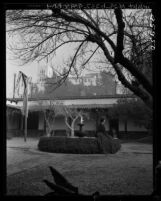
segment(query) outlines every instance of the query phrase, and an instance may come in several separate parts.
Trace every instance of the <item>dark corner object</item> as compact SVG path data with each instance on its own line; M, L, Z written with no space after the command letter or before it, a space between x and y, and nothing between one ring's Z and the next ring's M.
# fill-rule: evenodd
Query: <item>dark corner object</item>
M51 189L52 189L52 192L50 192L44 195L47 196L75 196L80 197L78 196L83 196L83 194L79 194L78 189L78 187L73 186L67 179L54 168L50 166L51 167L49 167L53 178L55 182L55 184L50 182L51 181L45 180L43 180L47 186ZM99 192L96 192L92 194L93 201L94 200L98 200L99 196L100 196Z

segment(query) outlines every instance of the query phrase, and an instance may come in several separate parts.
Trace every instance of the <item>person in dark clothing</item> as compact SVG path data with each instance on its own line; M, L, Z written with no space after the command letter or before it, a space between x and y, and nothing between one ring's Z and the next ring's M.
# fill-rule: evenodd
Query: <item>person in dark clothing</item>
M100 123L97 129L97 134L98 132L102 132L104 135L106 130L104 125L105 123L105 119L103 118L101 118Z
M102 153L110 153L112 149L112 143L111 145L112 137L107 134L106 135L106 130L104 125L105 123L105 119L103 118L101 118L100 123L97 129L97 135L96 135L98 142L99 147Z

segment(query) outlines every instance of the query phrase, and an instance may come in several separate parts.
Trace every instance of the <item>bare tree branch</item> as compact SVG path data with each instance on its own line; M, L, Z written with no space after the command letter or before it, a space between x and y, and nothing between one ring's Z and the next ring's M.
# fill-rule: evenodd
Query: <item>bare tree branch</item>
M56 17L61 17L66 20L69 21L74 22L78 22L87 26L94 30L95 32L99 34L107 40L107 41L111 46L113 49L114 51L116 47L115 46L115 45L111 39L109 39L109 36L108 38L106 34L105 34L99 29L94 26L87 20L79 16L79 18L76 18L72 16L70 16L61 11L58 15L55 16L53 11L53 16Z
M124 31L125 23L123 22L122 15L122 10L120 8L116 8L118 9L115 9L115 13L117 21L118 26L117 41L117 47L115 53L115 60L116 64L118 60L119 62L119 57L122 56L122 52L124 48L123 42L124 38Z
M131 11L130 14L119 8L113 10L65 10L53 9L52 13L46 10L38 11L19 10L7 12L7 33L15 39L10 48L15 54L16 57L27 62L37 60L41 60L45 58L52 58L56 55L57 50L67 44L79 42L80 43L75 51L75 53L71 52L72 58L68 66L68 70L59 77L58 85L62 84L73 70L73 68L77 74L80 71L78 66L83 67L93 61L94 56L100 56L97 60L99 61L103 58L106 63L110 62L112 68L116 73L122 84L146 102L147 102L146 97L150 96L149 101L152 96L152 83L150 78L152 71L152 64L150 47L151 43L151 38L150 33L151 29L149 25L150 19L150 12L143 9L139 9L135 11ZM139 82L138 86L133 86L132 80ZM91 44L99 45L95 49L90 47ZM15 35L19 34L20 41L19 43ZM127 76L129 73L129 79Z

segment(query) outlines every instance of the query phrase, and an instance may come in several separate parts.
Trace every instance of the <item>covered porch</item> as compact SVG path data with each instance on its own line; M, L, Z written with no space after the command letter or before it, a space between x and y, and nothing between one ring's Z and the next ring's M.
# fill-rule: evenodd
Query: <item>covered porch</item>
M104 117L106 121L105 124L106 130L110 135L113 128L116 130L119 138L135 138L143 137L147 135L147 131L144 127L136 126L134 122L129 119L126 123L121 119L111 119L108 114L111 107L116 104L118 99L125 96L110 96L106 97L72 97L64 99L58 99L53 100L47 99L29 99L28 104L29 111L27 123L28 136L34 136L38 137L46 134L46 129L47 127L45 119L44 112L51 109L52 107L57 108L66 107L72 109L81 110L89 115L83 118L83 122L82 131L86 133L86 135L91 137L95 136L98 124L101 117ZM56 136L66 135L70 132L65 122L65 118L64 114L60 111L56 115L53 122L51 124L51 136L55 135ZM13 120L19 122L19 126L15 126L19 134L23 135L23 131L24 125L21 113L19 118L17 117ZM80 129L80 118L78 118L75 123L74 130L75 128L75 135ZM17 108L21 109L23 104L22 99L17 99L15 104ZM135 98L130 96L126 98ZM9 128L7 125L7 131ZM7 118L7 122L9 121Z

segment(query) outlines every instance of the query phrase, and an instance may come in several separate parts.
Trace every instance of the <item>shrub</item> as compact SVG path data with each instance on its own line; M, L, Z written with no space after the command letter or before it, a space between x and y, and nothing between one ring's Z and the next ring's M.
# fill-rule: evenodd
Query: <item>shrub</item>
M84 132L76 131L75 134L76 137L85 137L86 136Z
M84 154L96 154L103 153L103 152L99 145L97 138L80 137L69 138L71 137L46 137L46 136L40 138L38 145L39 150L48 152L59 153L65 153ZM115 153L119 150L121 146L119 140L112 140L111 143L111 145L108 153Z

